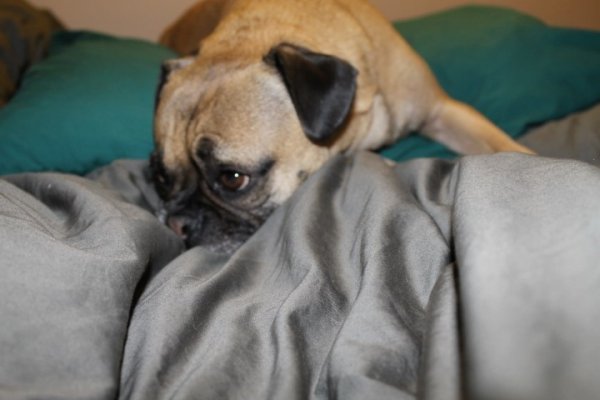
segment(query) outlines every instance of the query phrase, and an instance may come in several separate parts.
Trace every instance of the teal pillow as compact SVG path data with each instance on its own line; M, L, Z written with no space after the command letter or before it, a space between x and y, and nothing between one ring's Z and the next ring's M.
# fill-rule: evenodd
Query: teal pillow
M146 158L152 147L152 123L155 93L162 60L176 56L171 51L155 44L138 40L116 38L95 32L58 32L51 44L48 57L43 61L33 66L27 73L20 89L11 101L0 110L0 174L28 171L54 170L82 174L118 158Z
M395 27L428 62L441 84L450 95L474 106L513 137L519 137L530 127L588 107L600 101L600 32L549 27L537 19L508 9L478 6L467 6L421 18L395 23ZM381 151L384 156L398 161L416 157L451 157L456 155L441 145L420 136L413 135Z

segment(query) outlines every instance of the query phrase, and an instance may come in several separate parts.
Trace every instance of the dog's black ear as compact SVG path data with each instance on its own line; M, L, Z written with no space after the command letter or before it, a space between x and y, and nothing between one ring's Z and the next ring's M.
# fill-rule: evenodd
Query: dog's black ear
M155 97L155 110L158 105L160 98L160 94L169 77L171 73L192 64L195 58L194 56L189 56L189 57L174 59L167 60L162 63L161 68L158 85L156 90Z
M349 63L337 57L313 52L304 48L284 43L274 47L265 58L266 63L275 66L281 75L289 93L306 135L315 142L323 142L333 137L344 123L351 110L356 90L356 82L357 70Z

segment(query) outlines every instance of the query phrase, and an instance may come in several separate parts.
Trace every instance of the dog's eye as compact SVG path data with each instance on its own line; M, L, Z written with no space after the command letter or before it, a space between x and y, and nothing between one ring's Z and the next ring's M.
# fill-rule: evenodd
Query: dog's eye
M247 187L250 181L250 177L247 175L237 171L229 170L221 173L218 179L221 186L227 190L232 191L239 191Z

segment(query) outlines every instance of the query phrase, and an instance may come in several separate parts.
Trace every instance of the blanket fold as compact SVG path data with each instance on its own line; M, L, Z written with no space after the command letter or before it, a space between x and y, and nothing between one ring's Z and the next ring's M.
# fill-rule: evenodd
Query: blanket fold
M424 159L391 165L375 154L336 157L307 181L287 203L275 211L259 231L230 258L199 247L182 252L181 242L149 213L158 203L144 177L145 162L120 162L91 176L94 180L49 174L17 175L0 180L0 235L2 246L0 300L0 398L56 397L60 398L185 399L461 399L465 398L592 399L600 393L600 381L593 378L600 366L598 290L600 286L600 201L600 169L585 163L511 154L467 157L454 161ZM150 266L151 270L137 299L135 289Z

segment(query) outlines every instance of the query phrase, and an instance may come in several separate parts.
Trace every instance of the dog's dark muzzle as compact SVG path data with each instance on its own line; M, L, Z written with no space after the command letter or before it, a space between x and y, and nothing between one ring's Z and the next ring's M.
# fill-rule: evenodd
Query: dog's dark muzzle
M257 229L256 225L242 220L228 211L213 204L197 190L192 193L185 193L177 197L177 199L165 202L161 215L163 222L182 238L188 248L201 245L207 246L214 250L225 252L230 252L247 240Z
M160 152L153 152L150 161L151 178L156 190L163 202L161 209L158 214L160 219L185 241L188 248L200 245L205 245L213 249L226 252L232 251L248 239L258 228L262 222L262 220L244 212L232 209L226 204L218 204L217 200L208 195L201 190L202 183L191 179L184 185L176 185L177 180L164 166ZM177 190L177 186L183 186L184 190ZM205 191L209 189L204 187Z

